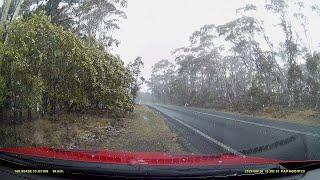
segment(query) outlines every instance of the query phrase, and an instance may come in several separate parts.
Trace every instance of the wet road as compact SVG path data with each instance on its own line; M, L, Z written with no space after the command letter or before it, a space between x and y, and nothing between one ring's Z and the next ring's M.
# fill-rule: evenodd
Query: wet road
M251 117L228 114L216 111L196 108L167 105L153 104L146 104L151 108L162 114L165 118L169 126L187 141L183 145L193 153L209 154L226 153L231 153L241 155L255 156L278 159L289 160L320 160L320 126L311 126L293 123L274 121Z

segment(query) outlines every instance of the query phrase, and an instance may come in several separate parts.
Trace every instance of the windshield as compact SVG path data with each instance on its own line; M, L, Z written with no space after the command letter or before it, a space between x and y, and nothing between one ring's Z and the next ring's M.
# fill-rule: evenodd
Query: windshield
M251 157L285 161L297 161L320 160L320 16L320 3L315 0L300 1L296 0L235 0L231 1L219 0L99 0L5 0L0 2L0 134L0 148L31 147L40 147L70 150L86 150L90 151L155 153L152 158L168 157L163 154L190 156L188 155L222 156L228 154L243 158L230 163L245 164L244 157Z

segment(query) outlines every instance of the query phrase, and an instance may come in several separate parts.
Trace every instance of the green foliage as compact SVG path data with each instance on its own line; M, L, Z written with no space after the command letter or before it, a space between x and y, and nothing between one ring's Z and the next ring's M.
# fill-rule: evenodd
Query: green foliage
M132 109L132 97L129 91L132 77L120 59L104 51L98 43L92 38L82 40L74 34L64 30L61 26L57 26L51 23L51 19L43 12L39 12L29 18L13 21L6 30L7 39L5 47L0 45L1 57L4 57L1 66L1 74L3 81L0 77L0 94L6 94L6 109L9 110L13 109L19 111L29 110L38 112L44 114L55 114L59 111L63 110L74 111L81 111L92 108L97 108L110 110L115 112L115 115L133 110ZM0 101L4 98L0 95Z
M308 86L310 96L309 97L310 104L311 104L317 108L319 108L320 104L320 61L320 55L319 53L315 53L312 55L307 55L306 62L307 72L308 70L307 79L307 88Z
M82 37L87 37L91 36L96 38L95 39L102 43L107 47L114 45L118 46L120 42L111 35L113 31L119 29L119 20L126 18L126 14L122 9L127 6L127 0L86 0L82 1L78 0L48 0L44 1L32 0L26 0L23 4L22 11L24 17L27 17L34 12L45 11L47 16L50 16L52 19L52 23L63 26L65 30L69 30L76 33Z
M250 107L249 110L254 111L260 110L265 106L267 105L270 95L264 92L264 90L258 87L251 87L248 92L247 95L247 107Z
M0 107L2 108L4 105L6 93L5 81L3 77L0 77Z
M132 94L134 99L136 99L137 94L140 89L140 86L144 83L145 79L141 76L141 71L144 65L144 64L141 57L137 57L134 61L129 63L127 67L129 72L130 72L132 77L133 77L132 81L132 86L130 87L131 93Z

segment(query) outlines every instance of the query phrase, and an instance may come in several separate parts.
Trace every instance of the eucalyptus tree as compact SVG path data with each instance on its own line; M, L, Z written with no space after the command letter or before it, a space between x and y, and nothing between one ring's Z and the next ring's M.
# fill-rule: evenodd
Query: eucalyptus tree
M302 80L302 73L300 68L297 63L297 58L299 51L297 41L297 37L293 28L292 22L289 16L288 11L288 5L285 0L272 0L267 4L265 5L266 9L278 15L280 22L279 26L281 27L284 34L285 39L282 45L283 48L282 53L283 60L285 61L288 69L287 72L287 90L289 95L288 100L288 106L290 107L298 105L301 100L301 91L300 84Z
M178 90L175 94L173 87L174 88L178 88L179 87L172 86L175 80L175 65L169 61L165 59L164 59L153 65L152 72L150 80L147 82L153 95L161 102L166 103L175 103L176 97L173 96L177 95L176 93L183 94L183 91L177 89L174 90Z
M316 14L320 15L320 3L314 3L311 7L313 12L318 13Z
M93 36L101 42L103 42L105 46L110 46L113 44L118 45L120 42L112 37L112 32L120 28L118 24L119 19L127 19L125 12L121 9L127 7L127 0L80 0L77 7L72 11L72 15L76 18L75 28L74 26L75 31L81 34Z
M320 55L319 53L315 53L311 55L307 55L306 60L307 75L306 76L309 97L308 98L308 102L310 106L316 109L319 109L320 105Z
M25 0L4 0L1 10L1 13L0 24L3 26L10 22L17 17L20 10L21 6L24 1Z
M145 81L144 77L141 76L141 72L144 66L144 64L141 57L137 57L133 62L130 62L127 66L127 67L133 78L132 80L132 84L130 90L132 95L134 99L136 99L138 91L140 90L141 86L144 82Z
M227 23L218 27L219 34L224 38L226 42L231 42L231 59L234 61L239 61L238 63L230 62L230 65L237 66L239 67L230 67L230 78L237 78L232 80L231 89L233 89L233 93L234 101L237 102L242 101L240 106L246 106L242 103L249 103L248 105L253 109L262 107L268 102L260 95L271 92L270 85L270 80L273 69L273 64L270 56L270 52L266 52L260 47L260 43L256 39L262 39L263 35L263 30L255 18L251 17L243 16L235 20ZM241 73L235 76L236 72L233 71L238 71ZM259 105L255 102L260 102ZM260 92L258 93L251 93L253 92Z
M25 1L22 5L22 7L20 13L21 14L25 17L27 17L34 13L41 11L45 11L46 15L51 17L51 22L57 25L59 25L63 26L65 30L71 30L72 25L73 26L74 22L73 18L70 16L70 12L72 7L78 0L49 0L45 1L33 0L25 0Z
M23 7L22 14L28 14L35 11L44 10L49 17L50 15L54 24L63 25L67 29L78 34L83 37L87 37L92 36L107 47L114 45L118 45L120 42L112 36L114 31L120 28L118 24L119 20L128 18L123 10L127 5L127 0L50 0L46 1L30 0L25 0Z
M187 47L180 48L175 50L174 52L176 56L176 62L178 66L178 75L180 82L183 81L187 96L186 103L193 105L203 104L208 97L212 97L210 101L213 101L213 95L210 93L219 88L219 85L216 81L218 80L216 74L219 68L218 65L220 62L221 57L220 54L222 47L218 45L214 42L217 37L216 25L205 25L191 35L189 39L190 43Z
M212 25L207 25L194 32L189 39L190 43L185 47L174 50L175 64L171 64L168 60L159 62L154 65L152 76L148 84L154 96L163 101L182 105L187 103L194 106L223 108L232 108L236 110L246 110L257 111L270 106L300 107L305 106L319 108L319 89L320 85L319 68L319 53L312 49L309 32L309 20L305 12L306 8L311 8L314 12L318 12L319 7L316 3L310 7L307 3L297 0L292 1L280 0L270 0L260 4L248 4L244 7L237 10L238 17L231 21L218 26ZM271 29L265 25L263 20L254 14L259 14L259 11L272 12L272 16L277 17L280 22L273 27L281 29L283 39L279 38L276 39L267 32ZM169 73L166 69L176 66Z

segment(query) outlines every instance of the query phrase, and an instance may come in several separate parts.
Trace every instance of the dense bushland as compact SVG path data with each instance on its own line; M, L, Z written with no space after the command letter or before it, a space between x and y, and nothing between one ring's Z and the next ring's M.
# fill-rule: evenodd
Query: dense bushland
M191 35L189 45L173 51L174 62L164 59L154 65L151 78L148 83L152 94L158 102L182 105L188 104L193 106L255 112L268 107L289 108L294 109L311 108L319 111L320 105L320 60L319 45L314 46L311 42L310 28L318 22L313 18L318 18L320 14L320 5L307 1L270 0L263 3L249 4L237 10L238 16L233 20L220 25L205 25ZM267 26L264 21L274 17L273 26ZM268 33L273 28L273 33Z
M15 20L1 28L0 34L1 38L0 45L0 91L1 119L11 120L16 122L25 119L31 119L35 117L48 115L54 117L58 112L65 111L82 112L94 109L106 110L111 112L115 115L121 115L133 110L133 99L130 88L134 80L132 74L129 70L119 58L107 52L101 43L98 43L94 38L89 36L82 38L66 30L61 26L51 23L51 19L43 11Z

